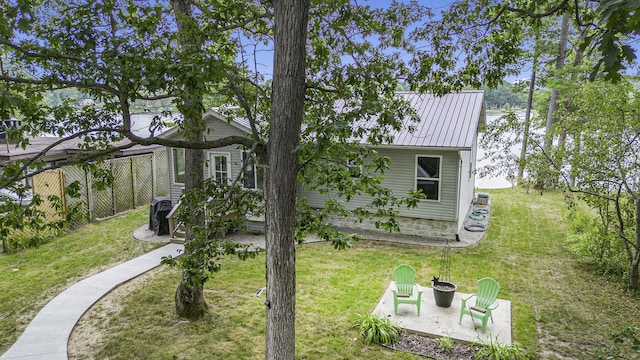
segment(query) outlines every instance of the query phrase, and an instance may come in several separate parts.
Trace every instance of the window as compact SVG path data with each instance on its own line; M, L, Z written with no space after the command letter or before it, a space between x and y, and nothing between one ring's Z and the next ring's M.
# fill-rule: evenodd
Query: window
M357 165L357 161L354 159L349 159L347 164L350 174L352 178L357 178L361 176L363 170L363 166L361 165Z
M211 153L210 156L211 173L211 177L217 181L226 181L230 179L229 154Z
M174 183L180 183L185 184L185 150L181 148L172 148L173 168Z
M242 164L246 164L245 169L244 167L243 184L244 188L249 189L263 189L263 185L264 179L263 174L263 170L257 166L257 160L255 156L246 151L242 151Z
M426 195L426 199L431 200L439 200L440 190L441 157L427 156L417 156L416 161L416 190L421 190Z

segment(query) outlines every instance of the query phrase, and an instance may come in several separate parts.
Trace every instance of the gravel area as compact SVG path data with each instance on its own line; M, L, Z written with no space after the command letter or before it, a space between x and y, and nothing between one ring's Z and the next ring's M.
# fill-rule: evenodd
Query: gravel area
M427 358L438 359L465 360L471 360L475 359L475 350L468 345L459 343L454 343L449 351L441 349L439 340L436 339L411 333L405 332L400 335L399 341L389 345L384 345L387 347L396 350L410 352Z

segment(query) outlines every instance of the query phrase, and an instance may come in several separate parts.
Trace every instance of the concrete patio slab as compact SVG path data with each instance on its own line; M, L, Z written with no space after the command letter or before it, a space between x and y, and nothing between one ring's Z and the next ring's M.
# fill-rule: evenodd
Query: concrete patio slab
M461 304L461 299L471 295L456 291L452 305L448 309L436 306L433 295L433 290L429 287L423 287L424 291L421 303L421 315L417 316L416 306L402 304L398 305L398 315L394 314L393 295L389 287L388 287L373 312L389 318L392 322L408 331L432 337L446 337L466 343L473 342L486 343L490 341L506 344L512 344L511 319L511 302L506 300L498 299L499 306L493 313L494 322L488 321L486 332L481 333L481 320L473 319L467 315L463 317L461 325L458 323Z

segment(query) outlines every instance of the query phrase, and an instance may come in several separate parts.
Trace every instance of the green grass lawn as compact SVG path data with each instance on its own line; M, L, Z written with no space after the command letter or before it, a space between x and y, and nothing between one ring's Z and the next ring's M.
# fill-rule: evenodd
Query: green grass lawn
M512 301L513 337L535 356L546 359L593 358L602 353L602 344L609 342L609 336L624 324L639 325L640 301L624 293L622 283L590 273L566 249L568 225L562 194L528 194L518 189L490 190L493 206L488 233L477 246L452 250L452 279L462 292L473 293L477 279L487 276L495 278L501 285L500 297ZM206 287L206 296L210 309L209 316L202 321L191 323L174 316L173 296L181 274L175 269L165 268L120 299L120 306L115 313L87 320L106 334L93 347L93 357L115 359L260 359L264 358L265 313L264 296L257 298L254 293L265 284L264 254L244 262L231 258L224 260L221 272L214 275ZM393 268L402 262L416 267L418 282L425 284L438 272L441 249L364 241L356 244L354 249L339 252L324 242L297 247L296 350L299 359L367 359L392 356L398 359L418 359L412 355L395 353L378 346L365 346L352 326L358 314L372 311L389 282L393 280ZM24 326L35 309L70 282L106 263L125 259L105 259L104 263L86 266L53 285L40 285L42 276L34 277L39 290L29 288L20 271L0 275L3 287L15 288L11 297L3 296L2 308L13 320L3 323L3 350L18 336L14 325ZM38 249L26 251L23 268L43 267L42 274L52 265L47 261L32 265L41 258L37 254L63 240L57 240ZM132 229L145 222L143 212L115 221L130 232L118 236L127 239ZM135 242L125 241L118 250L131 255L139 250ZM78 243L67 255L72 258L95 241ZM106 222L83 230L99 233L104 242L109 232L101 229ZM82 266L84 255L75 260L61 267ZM12 305L5 304L8 298L20 298ZM0 258L3 264L16 255ZM2 266L10 271L15 265ZM142 218L135 224L135 216Z
M148 211L137 210L118 217L98 223L91 224L62 236L38 247L11 254L0 254L0 340L0 353L5 352L35 315L46 303L68 286L92 274L103 270L112 264L125 261L138 256L158 246L140 242L132 238L132 230L148 221Z

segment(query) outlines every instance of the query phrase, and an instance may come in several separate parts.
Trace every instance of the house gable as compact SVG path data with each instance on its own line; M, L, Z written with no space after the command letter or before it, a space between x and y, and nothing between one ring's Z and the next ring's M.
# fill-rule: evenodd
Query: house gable
M207 126L207 130L205 133L205 140L210 141L230 136L247 136L249 129L240 123L232 121L230 122L217 112L210 110L204 116ZM217 156L227 156L229 171L228 175L231 179L235 179L241 170L242 162L242 146L238 145L230 145L223 147L217 148L204 151L205 164L203 168L203 173L205 177L211 177L212 173L211 161ZM184 183L177 183L174 178L174 151L169 151L168 161L169 171L171 175L170 188L170 199L174 205L178 202L182 194L184 187ZM177 128L175 128L162 134L161 136L170 139L183 139L181 134Z

